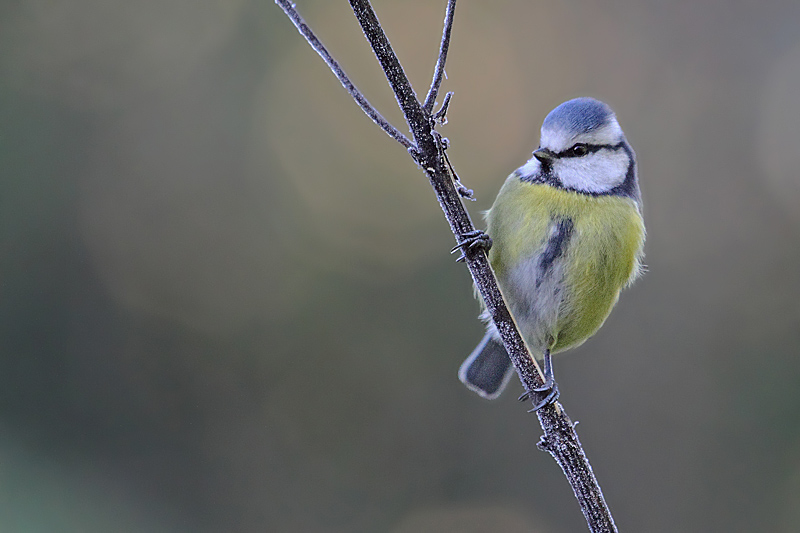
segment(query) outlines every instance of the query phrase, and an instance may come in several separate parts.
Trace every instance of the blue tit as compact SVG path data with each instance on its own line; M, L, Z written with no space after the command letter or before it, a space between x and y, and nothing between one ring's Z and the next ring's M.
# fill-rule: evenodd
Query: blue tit
M612 110L606 104L591 98L577 98L561 104L549 113L542 124L540 145L531 159L507 178L490 210L486 212L487 234L491 239L488 256L502 294L526 344L533 355L544 362L545 386L539 390L546 398L537 408L556 399L557 393L552 372L551 355L582 344L600 328L617 302L621 290L641 274L645 234L635 156ZM487 323L487 334L460 367L459 378L467 387L488 399L497 398L512 375L511 362L494 325L485 310L481 316Z

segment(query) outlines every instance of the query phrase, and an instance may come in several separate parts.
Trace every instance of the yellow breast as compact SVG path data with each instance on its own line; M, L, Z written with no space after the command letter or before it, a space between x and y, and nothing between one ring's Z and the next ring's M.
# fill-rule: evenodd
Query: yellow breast
M594 196L558 189L549 185L523 182L513 173L504 184L491 210L487 213L488 231L494 242L489 258L505 298L509 300L532 297L536 293L520 289L518 267L522 262L537 261L549 238L554 220L570 219L572 223L572 233L560 259L560 283L552 320L545 324L553 343L548 347L555 352L580 344L597 331L617 301L620 290L635 279L640 271L645 232L643 221L636 202L628 197L606 195ZM520 325L520 329L532 331L543 325ZM534 306L536 302L518 302L517 308ZM535 340L526 336L525 340L532 348L537 349ZM528 320L542 320L540 314L533 313ZM512 271L517 272L512 283ZM520 317L514 316L519 325Z

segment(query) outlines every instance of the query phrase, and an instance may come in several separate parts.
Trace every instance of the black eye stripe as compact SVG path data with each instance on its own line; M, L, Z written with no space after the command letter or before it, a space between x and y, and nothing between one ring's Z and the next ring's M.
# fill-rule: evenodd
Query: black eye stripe
M591 153L595 153L604 148L616 151L623 148L623 143L619 143L615 145L603 144L584 144L586 150L586 154L579 155L572 152L572 147L555 154L555 157L560 158L568 158L581 157Z
M532 168L521 167L512 174L525 183L547 185L557 189L569 191L588 196L618 196L631 198L637 202L641 201L636 168L636 157L631 147L624 140L616 145L599 145L598 149L607 148L615 152L622 150L627 154L628 166L624 181L610 190L595 192L566 187L559 179L555 173L552 165L547 158L540 162L540 166ZM546 149L538 148L553 158L561 156Z

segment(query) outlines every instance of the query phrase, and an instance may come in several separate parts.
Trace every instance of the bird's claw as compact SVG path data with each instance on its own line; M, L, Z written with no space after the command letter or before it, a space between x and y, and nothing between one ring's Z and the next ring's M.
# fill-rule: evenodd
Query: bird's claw
M482 250L487 253L491 248L492 244L492 240L483 230L476 230L460 235L460 237L464 240L451 249L451 253L455 253L456 251L460 251L461 255L457 260L457 262L462 262L466 260L466 253L469 251Z
M544 393L544 398L531 409L527 411L530 413L536 412L545 406L550 405L556 402L560 395L559 389L556 383L553 383L549 389L540 390L534 389L536 392L540 392Z
M534 388L532 392L535 393L542 393L542 398L539 402L535 404L533 408L528 411L529 413L538 411L542 408L555 402L560 397L560 392L557 383L553 382L549 386L545 385L541 387ZM530 399L533 394L530 392L525 392L517 399L520 401L526 401Z
M550 348L544 350L543 354L544 370L543 374L544 380L542 385L534 388L520 396L519 400L522 401L528 400L532 395L532 393L541 393L542 398L529 412L535 412L546 406L554 403L558 398L560 394L556 381L555 383L552 365L552 358ZM553 345L555 341L551 339L550 345Z

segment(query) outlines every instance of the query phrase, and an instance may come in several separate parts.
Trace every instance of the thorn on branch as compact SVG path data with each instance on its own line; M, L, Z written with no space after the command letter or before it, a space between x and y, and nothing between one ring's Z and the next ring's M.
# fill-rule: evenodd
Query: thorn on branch
M545 452L549 452L551 447L551 443L549 439L548 439L546 435L543 435L537 443L536 445L538 449Z
M474 197L474 190L467 188L460 182L456 184L456 188L458 193L462 198L467 199L471 201L477 201Z
M439 109L432 116L432 120L436 123L443 125L447 125L447 119L446 114L448 110L451 99L454 93L452 90L446 93L443 103Z

